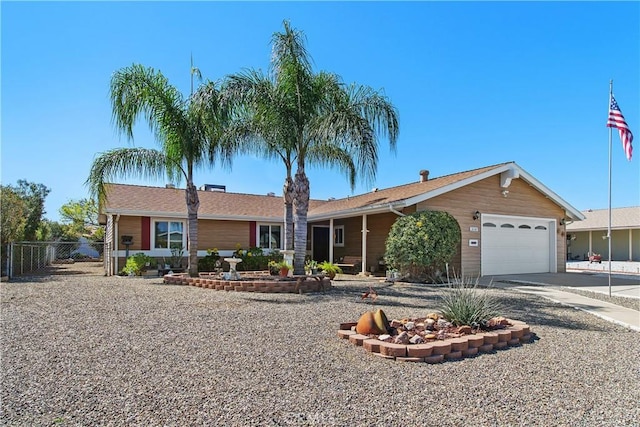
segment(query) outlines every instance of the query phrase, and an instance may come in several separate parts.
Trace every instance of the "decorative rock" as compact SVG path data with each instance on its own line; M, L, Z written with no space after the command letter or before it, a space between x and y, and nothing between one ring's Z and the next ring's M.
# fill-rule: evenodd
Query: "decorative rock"
M494 317L496 318L489 319L487 323L488 327L505 326L509 326L510 324L509 320L503 317Z
M410 343L413 344L419 344L424 342L424 339L419 335L414 335L414 336L410 338Z
M395 343L398 344L408 344L410 340L408 333L405 331L404 331L398 335L394 340Z
M466 325L462 326L461 325L458 329L458 333L461 334L467 334L467 335L472 333L472 330L470 326Z
M427 315L426 318L429 319L436 321L438 321L440 319L440 315L439 315L435 313L431 313Z
M366 335L373 334L382 334L386 332L386 330L381 330L377 325L374 318L374 312L368 311L363 314L358 321L356 327L356 331L360 334Z
M425 340L432 340L437 338L437 335L433 334L426 334L424 337Z
M432 319L429 318L425 320L425 328L429 330L433 330L436 321Z
M398 320L395 319L390 322L390 327L395 329L403 326L402 322L399 320Z
M392 340L392 339L391 335L387 334L383 334L378 337L378 340L388 342Z
M408 331L413 330L415 327L415 322L409 321L405 323L404 326Z

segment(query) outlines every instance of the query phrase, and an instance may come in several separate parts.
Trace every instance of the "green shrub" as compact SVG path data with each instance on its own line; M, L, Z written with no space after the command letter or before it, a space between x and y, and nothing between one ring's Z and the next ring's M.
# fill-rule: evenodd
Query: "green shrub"
M257 247L252 247L245 250L238 246L233 254L234 257L242 259L241 263L237 264L237 271L257 271L269 269L269 265L270 261L274 261L278 262L283 260L283 255L278 251L274 251L265 255L263 248Z
M125 266L122 271L128 275L133 275L140 276L146 269L154 260L150 257L142 253L136 253L128 258Z
M216 271L216 269L221 267L221 262L217 248L207 249L207 254L205 257L198 259L198 271L205 272L212 272Z
M481 327L486 328L488 320L500 314L500 306L496 299L486 292L477 288L477 280L473 283L466 283L462 280L456 279L449 286L442 298L442 304L441 315L448 321L457 326L468 325L474 327Z
M401 275L406 276L411 280L437 279L438 273L444 271L446 266L457 252L461 237L460 229L456 220L449 213L437 211L421 211L413 214L398 218L391 229L386 242L385 262L389 268L397 269Z

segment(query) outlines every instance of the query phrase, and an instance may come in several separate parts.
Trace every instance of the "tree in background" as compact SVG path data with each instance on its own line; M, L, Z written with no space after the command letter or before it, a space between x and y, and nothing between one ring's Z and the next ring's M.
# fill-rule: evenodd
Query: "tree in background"
M90 240L102 240L104 236L104 228L98 224L98 206L95 199L84 198L79 200L72 200L62 206L59 210L60 219L67 229L66 234L78 237L76 238L84 237Z
M2 194L1 212L2 220L2 243L3 245L12 241L32 241L37 240L38 230L41 226L45 212L44 207L45 200L51 190L44 185L30 182L23 180L17 180L17 186L0 186Z
M22 240L23 232L25 222L26 201L10 186L0 186L0 222L1 241L3 249L7 243L14 241Z
M189 258L189 273L193 276L197 275L198 261L197 255L198 243L197 213L200 204L196 186L193 181L194 168L212 165L217 160L230 165L232 152L220 143L225 129L227 118L226 110L220 102L218 85L212 81L203 84L185 100L182 95L166 78L160 71L135 64L119 70L112 76L110 90L114 126L129 139L133 140L133 126L141 116L145 119L160 145L160 150L140 148L118 148L102 153L94 160L87 182L92 194L102 198L106 196L106 184L117 177L166 178L178 184L182 179L186 180L185 197L188 215L187 239ZM192 78L197 69L191 67Z

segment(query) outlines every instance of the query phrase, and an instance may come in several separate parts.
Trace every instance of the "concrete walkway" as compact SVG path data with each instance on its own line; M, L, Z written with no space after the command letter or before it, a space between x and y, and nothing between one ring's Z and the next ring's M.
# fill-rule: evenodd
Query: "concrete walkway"
M487 284L491 282L496 287L506 287L523 292L537 295L559 303L579 309L609 321L640 332L640 312L608 302L586 297L570 292L563 291L560 287L566 287L600 293L609 294L609 281L608 274L570 273L540 273L536 274L511 275L483 277L480 283ZM640 298L640 276L634 275L612 275L611 282L611 295L629 298Z

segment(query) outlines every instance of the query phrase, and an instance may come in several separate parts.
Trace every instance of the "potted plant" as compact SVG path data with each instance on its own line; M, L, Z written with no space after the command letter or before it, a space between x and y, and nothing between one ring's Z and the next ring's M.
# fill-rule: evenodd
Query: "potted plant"
M313 275L318 273L318 262L310 259L305 262L305 272L309 275Z
M290 264L283 260L279 261L270 261L269 263L269 267L274 269L279 272L279 274L282 278L287 276L290 269L292 268Z
M324 275L325 274L332 280L335 278L336 274L340 274L342 273L342 269L338 266L330 262L326 261L323 262L319 264L319 269L323 271Z

